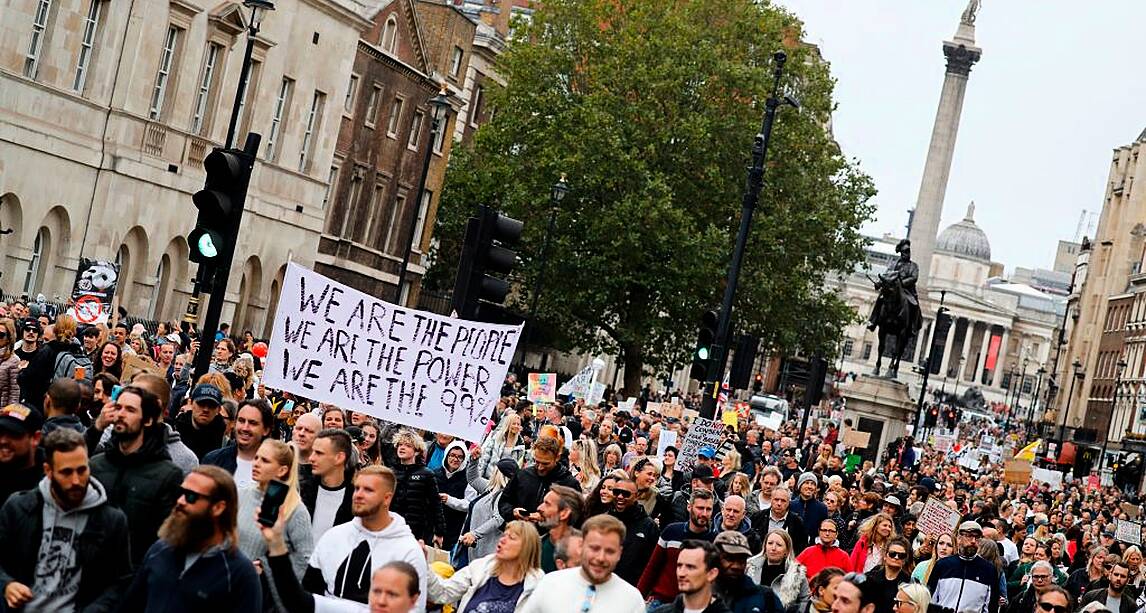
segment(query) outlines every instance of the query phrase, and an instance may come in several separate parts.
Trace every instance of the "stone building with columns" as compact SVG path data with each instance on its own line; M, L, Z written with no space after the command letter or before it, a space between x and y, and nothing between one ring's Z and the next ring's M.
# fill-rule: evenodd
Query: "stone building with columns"
M972 387L978 388L988 402L1009 403L1008 397L1016 394L1022 411L1031 410L1040 367L1049 371L1056 328L1065 308L1065 298L1001 278L1002 265L992 261L989 239L974 221L974 204L969 205L965 218L943 230L936 238L930 261L931 277L918 288L924 322L920 333L910 344L903 358L906 363L923 365L925 349L932 339L934 317L941 300L954 320L933 366L928 386L958 394ZM898 257L894 250L897 238L887 236L873 239L867 250L866 265L840 280L837 289L861 317L867 318L878 295L869 277L876 276ZM846 328L837 367L845 373L867 374L873 369L878 353L878 336L858 322ZM906 368L901 368L899 378L918 394L919 377ZM1049 385L1049 377L1043 377L1042 386Z

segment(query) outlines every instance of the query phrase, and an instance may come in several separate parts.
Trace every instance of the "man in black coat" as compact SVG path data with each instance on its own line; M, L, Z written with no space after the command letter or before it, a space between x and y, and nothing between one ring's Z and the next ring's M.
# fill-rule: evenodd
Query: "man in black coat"
M190 448L201 461L210 453L221 448L226 427L226 422L220 411L223 398L221 390L213 384L205 383L195 386L191 393L191 410L180 413L175 420L175 427L184 443Z
M551 485L565 485L580 492L580 484L568 469L558 463L562 444L554 439L543 437L535 442L532 447L533 464L518 471L505 487L498 503L498 510L505 522L517 520L530 521L538 520L537 510Z
M131 574L129 551L124 545L128 540L127 519L123 512L109 505L103 485L90 476L88 455L83 435L72 429L62 428L44 437L45 458L44 477L37 487L11 497L0 511L0 584L4 586L8 604L35 610L111 610L115 608L120 587Z
M799 516L789 510L791 497L791 493L786 486L781 485L772 489L770 510L757 512L752 518L752 528L761 544L766 542L767 533L773 528L781 528L787 531L793 542L793 552L801 552L808 546L808 538L807 531Z
M427 545L433 544L438 547L442 546L445 527L443 507L434 473L427 468L419 455L425 453L425 446L422 440L409 430L402 430L395 438L395 447L400 463L392 467L396 478L395 492L390 507L390 511L401 516L406 522L416 539Z
M656 546L660 532L655 523L649 516L642 505L636 502L637 486L633 480L625 480L616 482L613 488L614 498L614 507L610 514L625 523L626 531L621 557L613 572L635 587Z

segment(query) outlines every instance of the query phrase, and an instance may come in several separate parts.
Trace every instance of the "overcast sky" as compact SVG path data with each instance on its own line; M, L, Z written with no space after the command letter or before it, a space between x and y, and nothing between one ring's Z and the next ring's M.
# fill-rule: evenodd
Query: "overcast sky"
M976 41L984 54L970 75L940 229L963 218L969 200L976 201L976 221L991 239L992 259L1007 266L1051 267L1057 239L1074 239L1081 211L1100 212L1113 148L1131 143L1146 126L1146 81L1138 71L1142 28L1146 21L1146 1L983 0L976 25ZM867 233L903 235L908 211L915 203L945 68L941 42L952 38L967 0L776 0L805 21L808 41L819 45L837 81L834 131L847 156L857 158L879 189L877 218L864 229Z

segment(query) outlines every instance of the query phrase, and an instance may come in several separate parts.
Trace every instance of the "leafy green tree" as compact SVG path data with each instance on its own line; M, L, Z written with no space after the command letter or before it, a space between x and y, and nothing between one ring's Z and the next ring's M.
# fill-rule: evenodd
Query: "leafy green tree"
M550 209L549 190L561 173L567 173L571 190L558 208L538 318L571 348L619 355L625 367L624 388L631 393L639 388L642 374L663 373L687 363L701 311L719 304L739 218L746 166L772 84L772 53L788 47L784 93L799 100L802 109L782 108L772 136L762 192L746 254L734 315L736 331L758 333L766 349L832 354L842 326L856 316L826 284L833 276L850 270L862 259L864 240L857 230L872 213L873 182L840 152L829 131L833 81L816 48L798 43L802 26L795 17L766 3L741 0L546 0L500 59L506 86L488 94L493 117L466 146L454 149L438 215L439 247L429 282L445 286L452 282L465 221L477 203L487 203L526 223L515 306L524 314L540 271L540 256Z

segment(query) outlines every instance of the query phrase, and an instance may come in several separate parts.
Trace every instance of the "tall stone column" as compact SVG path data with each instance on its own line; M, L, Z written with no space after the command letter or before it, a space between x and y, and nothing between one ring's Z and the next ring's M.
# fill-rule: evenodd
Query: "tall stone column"
M1000 387L1002 375L1003 371L1007 369L1006 363L1010 329L1004 327L1001 339L999 353L996 360L995 369L992 375L991 387Z
M990 339L992 334L992 327L989 323L985 323L980 343L981 346L973 375L973 381L975 385L983 385L982 380L983 372L987 355L988 355Z
M919 267L919 282L925 285L929 277L930 267L943 207L969 74L972 67L981 57L981 49L975 46L974 33L975 12L978 7L977 0L973 0L964 14L954 39L943 43L943 52L947 61L946 70L916 205L909 232L914 258Z
M965 381L965 374L967 367L967 360L970 348L970 343L972 335L974 331L975 324L974 320L967 319L960 355L960 360L957 364L957 370L956 377L958 381Z
M954 339L956 334L958 321L960 318L954 316L945 340L944 349L938 374L947 379L953 348Z

